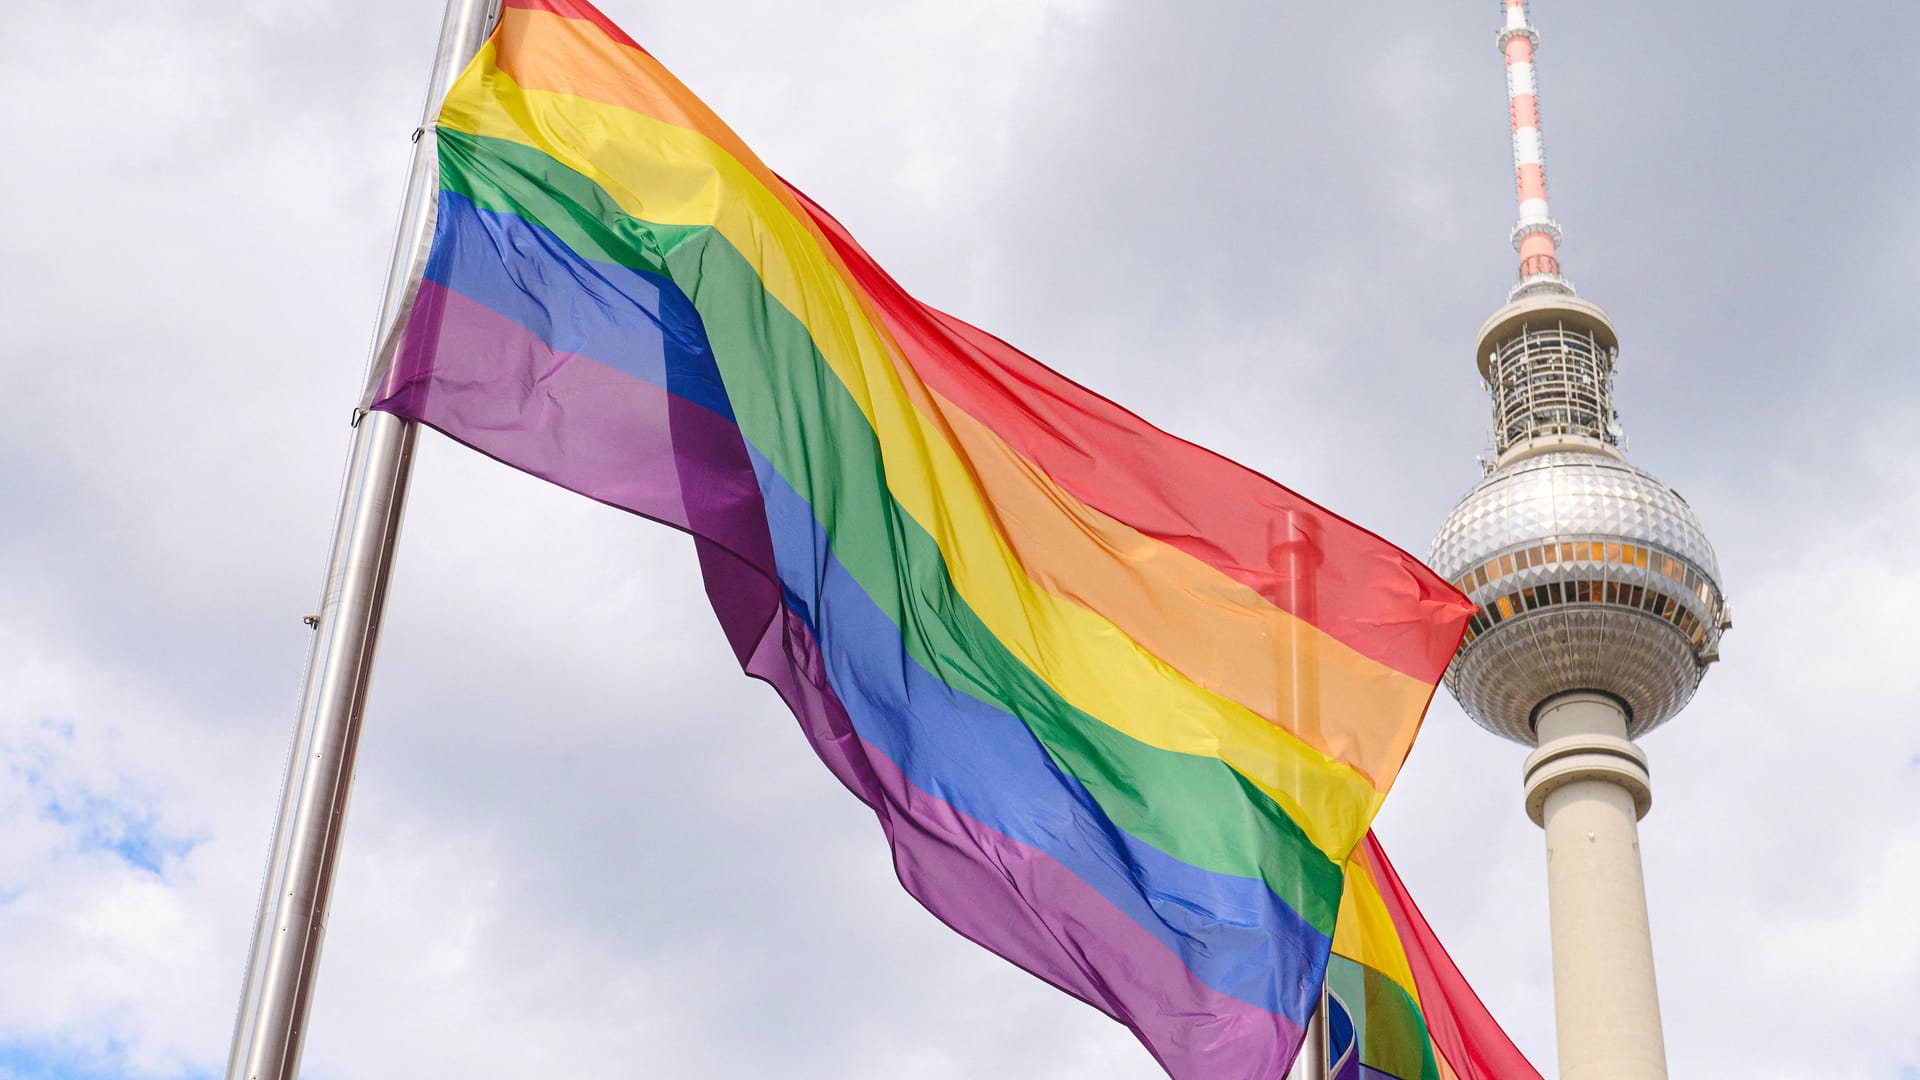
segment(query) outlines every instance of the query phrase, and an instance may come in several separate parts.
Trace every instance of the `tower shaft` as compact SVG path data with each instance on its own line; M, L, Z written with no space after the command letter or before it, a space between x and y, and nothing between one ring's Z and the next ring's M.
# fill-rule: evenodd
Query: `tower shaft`
M1617 701L1605 695L1576 692L1555 697L1541 707L1536 725L1541 744L1526 764L1527 811L1545 831L1559 1072L1562 1080L1655 1080L1668 1076L1636 822L1651 804L1645 757L1627 738L1626 712Z

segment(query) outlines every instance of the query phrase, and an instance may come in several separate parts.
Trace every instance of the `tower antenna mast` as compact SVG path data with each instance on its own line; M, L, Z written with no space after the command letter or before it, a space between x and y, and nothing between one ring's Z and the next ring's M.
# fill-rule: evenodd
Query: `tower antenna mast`
M1539 38L1529 19L1527 0L1503 0L1505 21L1497 40L1505 57L1518 218L1512 232L1512 242L1520 257L1519 279L1510 298L1537 291L1571 294L1574 290L1561 275L1557 252L1562 233L1549 212L1544 150L1534 57Z

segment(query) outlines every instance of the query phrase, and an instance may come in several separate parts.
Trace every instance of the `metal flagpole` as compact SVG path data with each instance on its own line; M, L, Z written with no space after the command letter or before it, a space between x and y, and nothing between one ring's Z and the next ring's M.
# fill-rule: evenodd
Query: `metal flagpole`
M1330 1060L1326 1014L1326 997L1323 985L1320 1000L1320 1006L1310 1018L1301 1050L1289 1075L1292 1080L1329 1080Z
M1317 617L1317 571L1320 561L1311 536L1301 531L1296 523L1292 531L1288 561L1290 610L1294 617L1290 622L1290 650L1287 675L1293 712L1291 718L1297 730L1318 729L1320 703L1317 658L1306 628ZM1317 1008L1309 1019L1301 1051L1290 1074L1293 1080L1328 1080L1330 1061L1324 975Z
M403 507L416 433L414 424L379 411L358 413L318 617L229 1058L226 1080L291 1080L297 1074L320 953L371 668ZM448 0L413 157L375 339L375 361L402 312L410 283L430 248L438 183L432 123L449 85L484 41L500 0Z

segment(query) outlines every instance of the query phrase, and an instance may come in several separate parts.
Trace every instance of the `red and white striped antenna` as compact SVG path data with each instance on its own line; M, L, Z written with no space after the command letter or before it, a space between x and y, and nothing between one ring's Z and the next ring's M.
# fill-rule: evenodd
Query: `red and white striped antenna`
M1502 0L1505 20L1497 41L1505 57L1519 218L1512 232L1512 241L1520 256L1519 279L1512 292L1512 297L1541 292L1573 293L1571 285L1561 275L1556 251L1562 234L1549 212L1534 56L1539 37L1529 20L1527 0Z

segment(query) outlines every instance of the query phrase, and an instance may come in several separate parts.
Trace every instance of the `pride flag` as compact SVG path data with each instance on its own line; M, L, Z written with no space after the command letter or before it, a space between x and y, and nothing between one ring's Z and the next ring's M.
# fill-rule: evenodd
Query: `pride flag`
M913 300L823 211L777 176L645 50L580 0L510 0L493 35L450 92L436 125L440 185L431 254L367 403L428 425L505 463L692 534L714 609L743 668L777 688L829 769L879 816L904 887L958 932L1128 1024L1176 1077L1279 1076L1293 1056L1324 974L1347 854L1364 834L1402 760L1470 611L1465 599L1411 556L1254 473L1158 430L989 335Z
M1350 859L1327 978L1332 1080L1539 1080L1539 1075L1488 1012L1440 944L1394 870L1371 831Z

